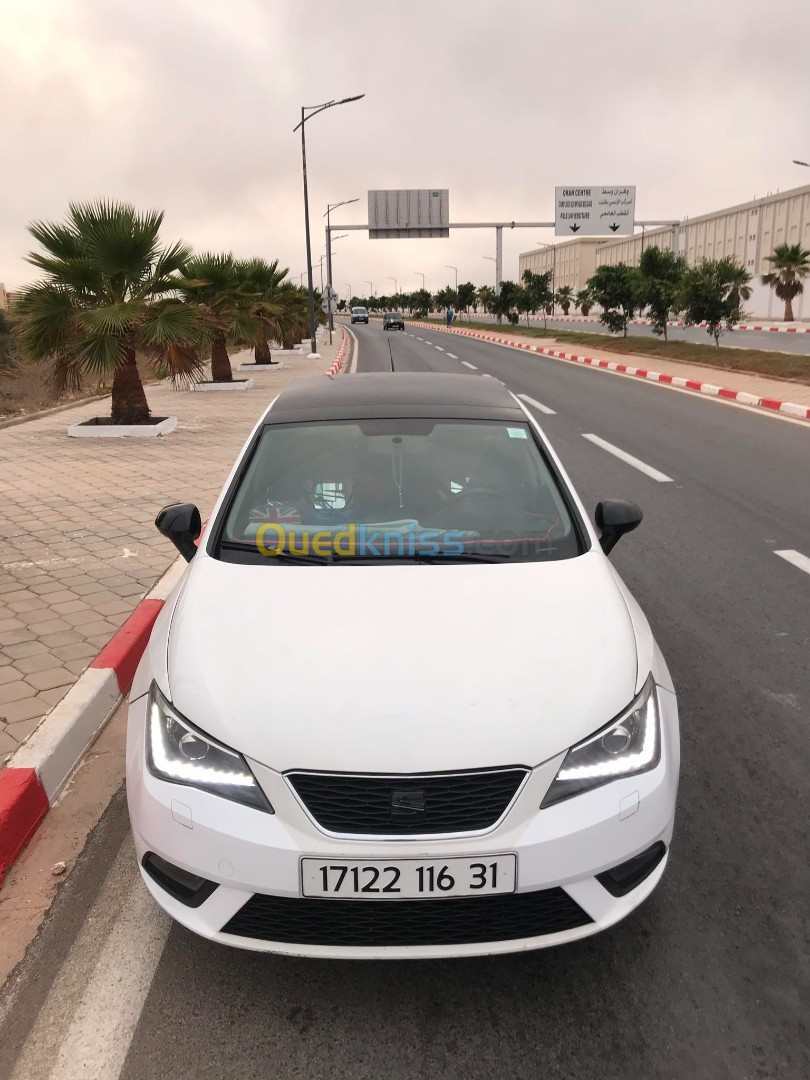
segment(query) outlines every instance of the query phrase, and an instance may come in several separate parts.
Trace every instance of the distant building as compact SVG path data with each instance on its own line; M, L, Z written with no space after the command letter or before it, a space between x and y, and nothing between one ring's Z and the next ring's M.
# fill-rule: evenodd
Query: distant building
M664 227L644 230L631 237L604 240L576 239L556 244L556 287L567 284L579 291L597 266L624 263L637 266L644 247L654 245L671 250L675 247L692 266L702 258L733 257L752 274L752 296L744 307L754 317L779 318L783 313L783 303L759 279L770 267L767 258L777 245L800 243L810 250L810 184L698 217L684 219L677 228ZM541 272L552 269L554 258L551 248L539 248L519 255L519 274L526 268ZM794 301L795 318L810 317L810 282L805 292Z
M540 274L553 271L555 290L568 284L577 290L583 287L586 280L594 273L597 263L597 250L606 242L600 239L583 238L569 240L519 255L519 270L520 278L526 268Z

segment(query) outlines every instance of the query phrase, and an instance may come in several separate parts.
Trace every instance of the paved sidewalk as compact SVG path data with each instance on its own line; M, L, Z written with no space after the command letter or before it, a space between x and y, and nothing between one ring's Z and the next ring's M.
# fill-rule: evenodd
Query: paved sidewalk
M522 335L518 328L505 324L499 331L485 331L491 335L546 348L557 348L563 351L584 354L598 359L653 371L667 372L678 377L735 389L762 398L776 399L810 407L810 385L792 380L775 379L764 376L680 361L668 357L634 353L625 353L579 345L555 339L551 330L547 336L537 337ZM441 325L423 324L431 329L441 329ZM463 333L465 328L458 328L458 333Z
M285 356L283 370L253 373L254 387L246 392L176 392L168 384L146 388L153 415L178 415L178 427L170 436L153 439L70 439L65 432L68 425L109 411L108 398L0 430L0 499L4 508L0 522L0 768L50 712L176 557L175 548L154 529L154 519L161 506L173 501L194 501L206 517L246 436L275 393L297 378L322 376L335 358L342 338L338 330L330 348L327 337L320 347L321 360ZM235 377L237 364L253 358L250 353L232 356Z

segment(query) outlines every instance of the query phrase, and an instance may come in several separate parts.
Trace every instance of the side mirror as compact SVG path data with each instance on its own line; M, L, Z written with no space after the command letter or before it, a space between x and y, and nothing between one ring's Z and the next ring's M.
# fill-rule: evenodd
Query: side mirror
M174 503L163 508L156 517L155 524L159 532L170 540L187 561L191 561L197 550L195 543L202 531L201 515L197 507L189 503Z
M600 543L605 555L609 554L621 536L634 530L641 523L643 516L641 509L634 503L623 500L604 500L597 504L595 512L595 522L600 532Z

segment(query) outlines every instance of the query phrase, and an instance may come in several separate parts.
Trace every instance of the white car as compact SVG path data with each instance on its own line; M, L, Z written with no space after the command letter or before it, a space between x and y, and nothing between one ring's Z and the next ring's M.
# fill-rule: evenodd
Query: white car
M642 520L637 506L617 500L598 504L595 530L543 432L521 402L494 378L426 373L379 374L302 381L276 398L253 431L229 478L200 540L200 513L188 503L166 507L156 523L191 563L158 618L132 688L128 722L127 789L135 847L145 883L157 902L185 927L221 943L278 953L353 958L462 956L532 949L580 939L619 922L651 893L664 873L672 834L679 772L678 711L671 677L646 620L606 556L618 538Z

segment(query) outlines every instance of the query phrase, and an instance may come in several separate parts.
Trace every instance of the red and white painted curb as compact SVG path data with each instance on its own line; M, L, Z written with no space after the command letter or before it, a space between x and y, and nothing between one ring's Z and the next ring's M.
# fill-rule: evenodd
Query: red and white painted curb
M342 342L336 357L332 364L326 373L328 375L335 375L340 371L343 365L348 347L349 341L348 335L344 327L340 326L342 337Z
M122 626L63 698L45 718L28 741L13 756L6 767L0 770L0 886L5 873L31 839L88 748L129 690L138 664L145 649L154 623L167 598L180 579L187 565L183 559L178 559Z
M733 330L810 334L810 326L787 325L743 324L737 324ZM549 317L557 321L564 321L574 323L593 323L598 321L598 316L577 316L555 315ZM651 325L651 320L644 318L628 320L629 325L642 325L647 326ZM667 327L685 327L686 323L682 320L668 320ZM692 325L699 328L707 328L708 324L704 321Z
M810 407L776 399L759 397L752 393L725 388L712 384L614 362L534 345L482 332L456 328L449 328L434 324L413 322L411 325L430 330L477 338L504 346L581 364L684 389L780 413L797 419L810 420Z

